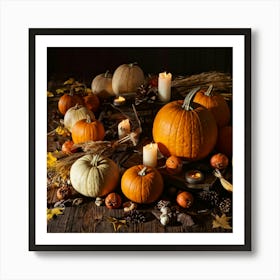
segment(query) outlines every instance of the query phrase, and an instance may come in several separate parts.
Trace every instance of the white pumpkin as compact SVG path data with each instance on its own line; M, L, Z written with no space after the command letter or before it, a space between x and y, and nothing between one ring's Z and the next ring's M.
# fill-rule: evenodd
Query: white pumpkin
M113 90L116 95L123 94L121 93L135 92L139 86L145 82L145 77L143 72L141 68L135 63L131 63L129 64L123 64L118 67L114 72L112 80L112 86Z
M85 155L74 162L70 170L70 180L73 187L76 191L85 196L90 197L101 197L106 195L113 191L117 187L119 180L119 169L116 163L112 160L108 158L98 155Z
M72 131L72 127L76 124L77 121L84 119L86 119L88 114L90 116L91 120L95 120L95 118L94 113L85 107L81 105L78 104L73 107L69 108L65 114L64 119L64 125L70 132Z
M110 72L108 71L105 73L100 74L96 76L95 76L93 80L92 79L91 88L92 92L97 95L101 98L107 98L111 96L115 96L115 95L112 88L112 74L108 73Z

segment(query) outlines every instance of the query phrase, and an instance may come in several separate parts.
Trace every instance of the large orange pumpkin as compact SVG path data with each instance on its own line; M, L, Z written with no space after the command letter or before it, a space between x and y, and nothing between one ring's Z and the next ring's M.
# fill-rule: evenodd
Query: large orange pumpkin
M87 115L87 119L83 119L75 123L75 124L72 128L72 139L75 145L76 144L81 143L89 141L100 141L104 139L105 135L105 130L103 124L99 121L95 119L92 120L89 115Z
M153 138L156 143L158 143L159 150L166 156L174 155L175 156L184 158L188 160L198 160L208 156L215 146L217 138L217 125L213 115L208 109L192 102L192 98L199 88L196 88L188 94L184 101L182 100L172 101L161 108L154 119L153 128Z
M230 120L230 110L228 105L224 98L220 94L216 94L212 92L213 88L211 85L207 90L202 89L197 92L195 96L193 101L203 106L212 112L217 123L218 127L222 127L228 124Z
M68 109L69 109L77 104L82 105L84 104L84 102L83 98L79 95L75 95L71 93L67 93L60 97L59 101L58 102L58 106L59 112L64 116Z
M163 180L161 175L155 168L151 167L147 167L143 165L137 165L132 167L131 167L125 171L122 177L121 182L121 188L124 195L129 199L134 202L141 204L147 204L151 203L155 201L159 198L163 191Z

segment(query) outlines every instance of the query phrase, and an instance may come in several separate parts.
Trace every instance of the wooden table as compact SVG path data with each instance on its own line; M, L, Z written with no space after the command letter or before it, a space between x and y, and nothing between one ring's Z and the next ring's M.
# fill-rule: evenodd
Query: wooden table
M181 190L186 190L191 192L194 197L194 205L189 209L180 209L180 212L190 215L194 222L193 226L184 226L174 218L167 226L163 226L159 221L152 213L156 206L156 202L149 205L138 205L137 211L145 214L147 220L143 223L137 224L126 224L115 230L113 224L108 221L108 217L123 219L125 214L123 208L117 209L109 209L105 206L96 206L95 199L84 197L76 192L70 197L70 201L76 198L82 198L83 202L79 206L74 206L70 204L66 206L62 215L59 215L48 221L47 232L52 233L79 232L99 232L104 233L111 232L122 233L131 232L135 233L140 232L148 232L152 233L163 232L232 232L232 229L216 228L213 229L212 224L215 214L217 214L217 207L209 207L209 203L204 201L199 198L199 193L204 190L212 190L218 192L222 198L230 196L222 187L218 180L212 173L213 169L209 166L209 158L203 161L192 163L185 163L182 173L175 176L168 174L164 168L158 168L164 179L164 191L160 199L169 199L174 207L176 206L175 197L176 193ZM153 117L161 106L152 105L153 110L137 108L137 110L142 110L140 117L141 121L144 125L139 145L113 155L112 157L118 164L122 173L131 166L142 163L142 146L151 141L151 125L153 121ZM60 116L57 112L57 103L58 97L49 98L48 107L48 130L51 130L58 125ZM205 181L199 185L191 185L186 183L185 178L185 172L193 167L204 172L205 176ZM62 142L69 138L64 138L56 135L48 137L48 151L60 150ZM49 187L47 191L47 207L52 208L58 200L56 196L57 186ZM133 114L132 107L128 106L121 109L129 114ZM120 191L120 183L116 191L123 197L123 202L128 201ZM227 170L226 177L231 179L231 170ZM163 166L165 159L160 159L158 166ZM115 121L118 117L118 110L112 110L116 114ZM120 120L123 117L119 115Z

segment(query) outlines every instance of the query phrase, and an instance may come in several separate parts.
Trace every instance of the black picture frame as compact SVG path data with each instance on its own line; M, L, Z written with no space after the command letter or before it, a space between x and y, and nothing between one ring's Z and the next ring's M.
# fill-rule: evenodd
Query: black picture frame
M29 250L32 251L250 251L251 249L251 28L217 28L211 29L205 28L187 29L183 28L174 29L170 28L154 29L150 28L142 29L69 29L41 28L31 28L29 31ZM240 36L244 38L244 90L245 94L244 99L245 109L244 122L245 150L244 158L245 162L244 167L244 174L247 174L244 178L244 202L245 206L244 213L244 244L239 245L229 244L224 245L184 244L149 245L141 244L121 245L117 244L113 245L107 245L89 244L85 245L77 244L38 244L36 241L36 204L36 168L38 163L36 161L36 148L38 144L36 141L36 78L36 40L37 36L47 36L50 35L54 36L77 35L89 36L102 35L151 35L155 36L160 35L172 35L186 36L191 35L198 36L203 35L212 36Z

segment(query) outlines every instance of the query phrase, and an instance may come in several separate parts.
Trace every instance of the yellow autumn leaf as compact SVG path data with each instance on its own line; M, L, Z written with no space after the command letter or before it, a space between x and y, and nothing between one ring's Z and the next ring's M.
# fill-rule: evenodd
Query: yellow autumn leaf
M119 219L112 217L106 217L107 221L113 224L114 230L114 231L118 231L122 226L126 226L126 220L124 219Z
M90 88L86 88L85 91L86 95L91 95L92 94L92 90Z
M231 218L232 217L228 217L224 214L220 217L219 215L215 215L215 219L214 219L212 224L212 228L218 228L220 227L226 229L232 229L232 228L229 223L229 221Z
M55 208L49 209L47 207L47 219L48 221L64 213L64 208L60 208L59 207Z
M55 166L57 159L51 152L48 152L47 155L47 168L51 168Z
M58 126L55 131L56 131L57 134L64 137L69 136L70 136L70 134L69 129L68 131L65 127L61 126Z
M58 94L62 94L68 89L66 88L58 88L57 90L56 88L56 93Z
M75 92L78 92L85 89L81 86L79 86L74 88Z
M54 97L54 94L52 92L48 91L47 92L47 97Z
M64 85L72 85L75 81L75 79L74 78L70 78L64 82Z

